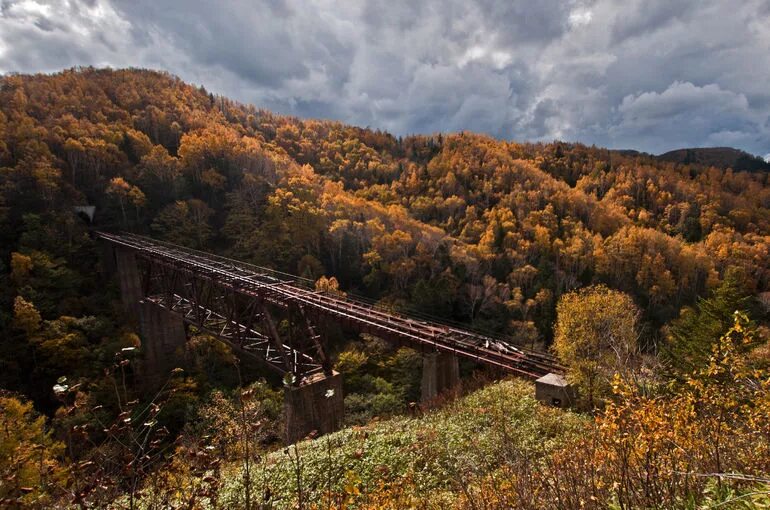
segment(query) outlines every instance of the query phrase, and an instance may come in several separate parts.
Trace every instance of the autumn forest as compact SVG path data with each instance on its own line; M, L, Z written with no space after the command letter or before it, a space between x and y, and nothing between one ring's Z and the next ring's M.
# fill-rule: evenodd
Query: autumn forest
M8 75L0 78L0 502L10 508L710 508L770 508L770 171L748 171L563 142L533 143L506 141L467 132L399 137L378 130L282 116L214 94L159 71L80 68L49 75ZM178 357L179 367L159 391L141 384L142 338L121 307L117 283L106 276L93 229L133 232L301 276L323 288L359 296L401 311L453 321L559 357L580 397L573 410L553 409L535 402L532 384L462 362L463 392L426 407L419 405L420 354L373 337L337 331L329 348L344 382L346 426L342 431L287 448L281 436L281 384L204 333L193 334ZM74 209L95 205L93 223Z

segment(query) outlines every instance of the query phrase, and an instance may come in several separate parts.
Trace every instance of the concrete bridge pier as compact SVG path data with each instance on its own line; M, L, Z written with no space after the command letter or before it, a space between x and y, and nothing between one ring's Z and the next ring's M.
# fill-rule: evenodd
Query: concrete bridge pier
M101 252L102 252L100 261L102 274L107 278L111 278L117 270L115 250L113 244L106 241L102 240L98 242L101 246Z
M131 250L119 247L114 247L114 254L115 265L118 275L123 305L126 312L132 320L136 321L140 320L140 302L143 297L141 277L137 263L135 253Z
M432 352L423 355L423 367L421 387L421 401L424 403L433 399L442 393L452 390L458 387L460 383L458 358L455 354L443 352Z
M322 373L316 374L305 380L298 386L284 387L285 434L288 444L292 444L304 438L314 431L321 435L336 431L340 428L344 417L344 411L341 374L334 372L330 376Z
M176 361L183 358L176 351L185 345L187 338L185 324L179 316L151 302L144 300L139 303L140 326L142 345L143 362L141 366L142 378L146 387L159 387L170 375L171 371L179 365Z

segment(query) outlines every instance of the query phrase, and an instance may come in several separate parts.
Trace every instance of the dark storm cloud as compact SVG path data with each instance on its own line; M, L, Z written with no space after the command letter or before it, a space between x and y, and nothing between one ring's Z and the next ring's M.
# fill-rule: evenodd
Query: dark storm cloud
M726 1L610 0L481 0L369 1L225 0L214 2L179 0L0 0L0 71L52 71L75 65L101 65L161 68L239 100L299 116L322 117L387 129L399 134L462 130L482 131L502 138L534 140L564 139L657 152L681 146L734 145L761 155L770 152L770 0Z

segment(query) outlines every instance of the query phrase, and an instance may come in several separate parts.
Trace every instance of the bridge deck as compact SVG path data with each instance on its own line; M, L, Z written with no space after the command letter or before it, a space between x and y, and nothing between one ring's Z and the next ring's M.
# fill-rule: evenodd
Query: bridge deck
M326 317L356 331L370 334L417 348L423 351L443 351L499 368L516 375L534 379L551 372L560 372L564 370L550 354L516 346L503 338L475 331L430 318L418 318L400 313L360 298L315 290L310 282L301 278L250 264L131 234L112 234L99 232L98 236L105 240L136 252L140 257L150 260L169 263L228 285L244 295L270 300L274 304L297 303L317 316Z

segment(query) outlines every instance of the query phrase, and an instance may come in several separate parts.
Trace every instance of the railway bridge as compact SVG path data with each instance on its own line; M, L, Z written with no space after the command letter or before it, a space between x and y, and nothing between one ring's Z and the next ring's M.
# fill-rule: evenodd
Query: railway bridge
M328 325L333 323L355 333L367 333L388 341L414 348L423 354L422 399L428 400L459 383L458 356L525 378L538 379L550 373L558 374L563 371L552 355L516 346L506 340L452 324L392 311L364 299L315 289L312 282L287 274L133 234L96 232L105 247L105 264L117 272L124 308L138 321L143 341L142 351L148 374L163 375L175 367L174 352L186 341L189 324L229 345L239 355L254 358L282 376L285 384L286 437L291 443L315 430L322 434L338 429L344 416L341 375L334 371L326 349L325 334Z

